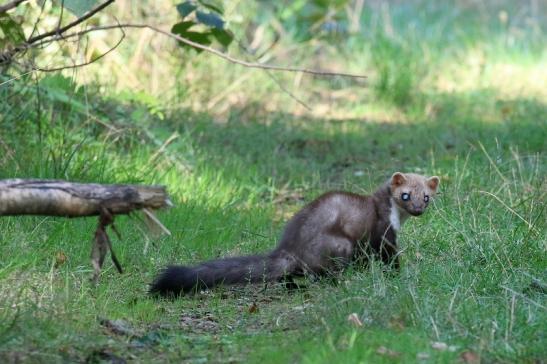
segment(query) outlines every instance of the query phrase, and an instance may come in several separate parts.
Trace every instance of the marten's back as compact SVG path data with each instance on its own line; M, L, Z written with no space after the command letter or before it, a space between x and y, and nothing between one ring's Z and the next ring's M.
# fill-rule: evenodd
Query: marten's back
M297 213L287 224L282 235L278 248L290 251L294 253L313 242L316 237L321 234L342 235L356 242L363 237L365 231L373 225L375 216L372 197L345 192L332 191L322 195L310 203Z

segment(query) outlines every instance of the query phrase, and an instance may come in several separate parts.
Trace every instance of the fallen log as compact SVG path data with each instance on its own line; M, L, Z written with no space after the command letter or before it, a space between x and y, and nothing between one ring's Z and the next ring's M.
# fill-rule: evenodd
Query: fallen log
M122 268L114 253L110 239L106 232L106 227L110 226L115 233L119 236L114 224L114 215L119 214L128 214L137 210L143 210L148 221L157 224L165 233L170 233L151 212L161 208L172 206L164 186L122 185L89 184L75 183L59 180L19 179L0 180L0 216L17 215L38 215L57 216L73 218L99 215L99 221L92 250L92 264L94 268L94 281L97 282L106 253L110 250L112 259L118 271L122 274Z
M0 181L0 215L41 215L71 217L81 217L101 214L102 209L106 208L113 214L127 214L135 210L146 208L153 210L169 206L170 202L164 186L120 185L86 184L54 180L22 179L8 179Z

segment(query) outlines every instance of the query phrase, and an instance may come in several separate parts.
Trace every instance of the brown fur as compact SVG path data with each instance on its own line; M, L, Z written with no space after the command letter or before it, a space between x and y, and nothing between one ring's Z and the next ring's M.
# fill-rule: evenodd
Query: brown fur
M435 194L439 183L439 177L426 177L416 174L396 172L389 180L372 195L368 196L345 192L329 192L319 197L300 210L287 224L277 247L270 254L254 256L227 258L206 262L194 267L172 266L165 269L156 279L150 289L150 293L165 295L179 294L203 287L210 287L221 284L251 283L265 281L277 281L304 274L322 275L338 271L354 260L364 256L364 253L371 252L380 257L383 262L399 269L399 264L396 237L397 232L406 217L422 215L429 203L424 200L426 195L432 198ZM409 194L407 201L402 198L403 192Z

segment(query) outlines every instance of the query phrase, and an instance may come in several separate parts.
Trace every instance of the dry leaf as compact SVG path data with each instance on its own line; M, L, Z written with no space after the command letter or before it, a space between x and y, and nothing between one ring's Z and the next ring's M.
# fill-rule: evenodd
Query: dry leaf
M480 362L480 358L478 354L472 351L465 351L460 354L460 358L464 363L471 364L479 364Z
M248 311L250 313L257 313L259 310L258 305L254 302L249 306Z
M55 259L54 268L58 268L59 267L65 263L67 259L67 257L63 251L58 251L56 254Z
M352 324L357 327L362 327L363 325L362 321L361 321L356 313L351 313L348 317L347 319L350 324Z
M405 326L403 318L399 316L394 316L390 319L389 323L389 327L393 329L395 329L401 331L405 328Z
M377 354L384 355L394 358L399 356L402 354L398 352L387 348L384 346L380 346L376 351Z

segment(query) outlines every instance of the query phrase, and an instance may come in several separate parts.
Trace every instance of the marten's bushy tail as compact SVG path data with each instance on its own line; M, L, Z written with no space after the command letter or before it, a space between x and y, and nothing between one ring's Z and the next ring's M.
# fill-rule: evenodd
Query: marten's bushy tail
M179 266L169 266L160 273L151 285L149 291L151 295L174 296L204 288L211 288L220 284L229 285L233 284L267 282L277 281L294 270L294 259L286 254L275 252L268 255L262 255L224 258L205 262L193 267Z

